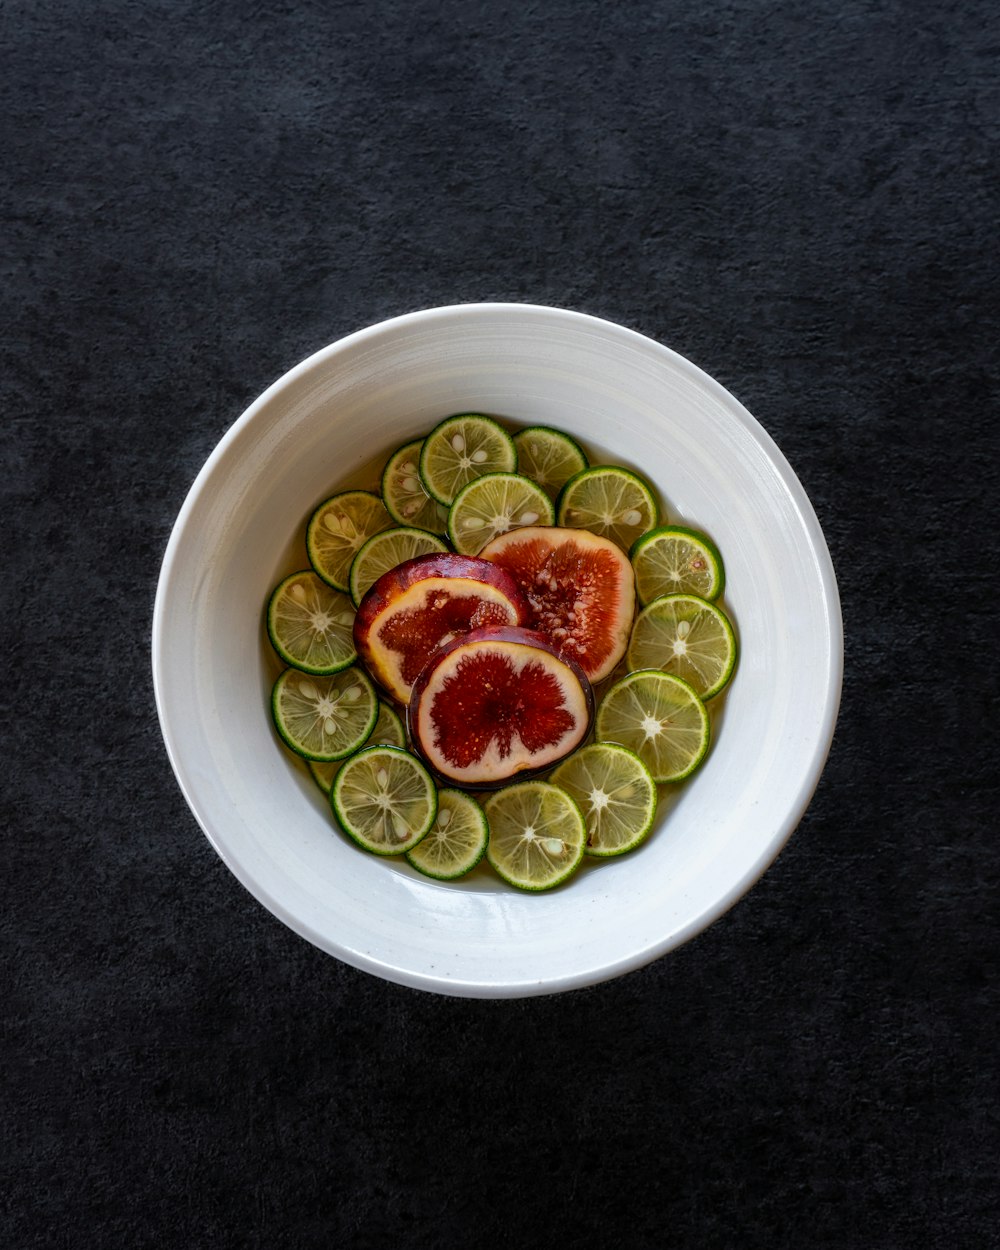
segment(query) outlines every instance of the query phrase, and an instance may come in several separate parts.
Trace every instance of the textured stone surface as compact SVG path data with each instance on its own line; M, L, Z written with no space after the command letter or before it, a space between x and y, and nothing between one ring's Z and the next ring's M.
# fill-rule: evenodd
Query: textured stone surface
M849 0L813 4L381 3L7 2L1 6L4 116L2 405L3 677L3 1116L0 1241L10 1247L534 1246L981 1247L997 1245L997 889L994 602L998 547L996 219L998 86L993 5ZM728 385L778 441L811 495L830 542L844 601L848 665L838 737L815 801L784 854L744 902L684 950L617 982L564 996L504 1004L445 1000L384 984L318 953L259 907L219 862L184 805L160 743L148 670L150 620L159 560L188 485L227 426L285 368L342 334L408 309L485 298L552 303L606 316L663 340Z

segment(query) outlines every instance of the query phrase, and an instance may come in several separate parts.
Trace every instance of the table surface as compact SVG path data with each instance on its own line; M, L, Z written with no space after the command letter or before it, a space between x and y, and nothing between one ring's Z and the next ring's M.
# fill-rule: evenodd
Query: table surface
M12 1247L512 1246L568 1243L740 1247L982 1247L998 1243L997 920L995 591L997 566L997 29L994 5L856 0L820 4L456 3L41 3L13 0L2 8L4 160L2 403L4 594L3 908L5 1101L0 1242ZM838 734L816 798L788 847L752 893L702 936L648 968L594 989L516 1002L457 1001L392 986L334 961L289 932L238 885L201 835L177 788L158 735L148 654L155 581L172 522L201 463L246 405L289 366L345 333L410 309L481 299L565 305L623 323L671 345L729 387L778 442L809 492L828 538L843 595L847 671Z

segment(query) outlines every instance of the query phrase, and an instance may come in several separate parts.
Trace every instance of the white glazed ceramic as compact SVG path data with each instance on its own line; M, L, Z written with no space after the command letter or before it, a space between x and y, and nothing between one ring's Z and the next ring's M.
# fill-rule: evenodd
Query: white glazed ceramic
M251 893L298 934L351 965L406 985L457 996L510 997L560 991L610 978L660 957L719 918L770 865L806 810L829 751L839 703L844 648L836 580L821 529L801 485L770 437L731 395L687 360L645 336L582 314L530 305L486 304L439 308L400 317L358 332L314 354L271 386L231 428L203 467L178 517L163 563L153 621L153 666L156 697L167 750L186 800L219 855ZM670 516L707 530L723 552L727 573L725 600L740 635L741 661L716 722L714 746L702 769L662 804L658 826L643 847L620 859L587 864L565 885L546 895L520 894L480 868L467 881L444 885L420 876L404 862L365 855L336 828L323 794L277 740L269 715L269 691L280 668L266 641L262 615L270 590L284 573L305 565L303 530L312 508L372 461L457 411L486 411L515 424L550 423L646 474L660 490Z

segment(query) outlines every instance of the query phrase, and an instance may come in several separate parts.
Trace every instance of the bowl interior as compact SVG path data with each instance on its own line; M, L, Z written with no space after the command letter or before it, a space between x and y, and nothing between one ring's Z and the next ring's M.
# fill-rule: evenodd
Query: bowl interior
M638 334L580 314L521 305L467 305L405 316L358 333L316 354L273 385L235 424L206 463L181 511L164 560L154 619L154 679L165 742L184 794L211 842L245 887L291 927L327 952L394 981L447 993L498 996L551 992L603 979L650 961L703 928L736 900L774 858L809 802L830 746L839 698L843 646L836 583L820 527L798 480L766 433L726 391L683 358ZM270 687L281 668L266 642L262 617L269 592L283 574L305 566L304 525L316 504L345 485L377 483L377 469L391 450L458 410L489 412L511 426L544 423L568 430L600 459L625 464L645 474L659 490L668 515L709 532L723 553L727 575L725 602L739 634L741 657L734 681L715 713L712 753L697 775L662 799L657 829L630 857L591 863L550 895L521 895L482 869L463 882L439 885L399 862L362 854L336 827L324 796L273 733L269 712Z

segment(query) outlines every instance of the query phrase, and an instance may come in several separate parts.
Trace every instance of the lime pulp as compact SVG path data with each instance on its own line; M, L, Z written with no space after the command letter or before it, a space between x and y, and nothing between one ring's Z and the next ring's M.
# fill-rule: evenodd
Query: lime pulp
M652 827L657 809L657 789L649 770L637 755L623 746L610 743L592 743L568 758L552 774L551 781L568 792L583 812L587 830L586 854L605 857L615 856L631 850L643 841Z
M488 839L488 824L482 808L469 794L455 789L441 789L438 793L438 808L434 823L428 833L413 850L407 852L406 859L423 874L441 880L452 880L464 875L479 863L486 851Z
M346 762L335 779L330 794L333 810L343 830L363 848L380 855L402 854L412 850L429 831L434 821L437 807L437 793L429 773L417 759L405 751L393 746L375 746L359 751Z
M539 891L551 888L566 880L579 865L583 856L587 834L583 816L576 802L563 790L545 781L529 781L509 786L491 795L483 806L491 830L486 856L496 872L510 884L527 891Z
M598 742L616 743L633 751L647 767L656 783L678 782L693 773L707 754L710 737L710 723L703 703L691 687L680 678L656 669L631 673L614 684L602 698L595 720L595 735Z

